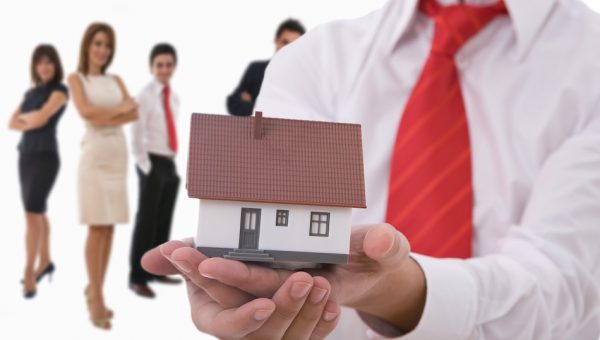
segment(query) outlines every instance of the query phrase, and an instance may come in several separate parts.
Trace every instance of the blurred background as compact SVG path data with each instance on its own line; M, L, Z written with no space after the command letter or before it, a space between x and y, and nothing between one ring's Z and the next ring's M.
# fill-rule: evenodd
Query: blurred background
M137 94L150 79L148 60L150 50L156 42L171 42L177 49L179 62L172 86L179 95L181 102L178 130L181 148L177 162L181 177L185 178L189 117L192 112L225 113L225 98L236 86L249 61L269 58L274 52L273 39L277 25L289 16L301 20L308 29L329 21L361 16L381 7L385 0L338 0L316 1L267 0L187 1L180 0L122 1L111 0L99 1L20 1L2 2L0 13L1 68L0 93L0 153L2 157L0 183L0 210L2 218L0 244L0 339L145 339L172 338L207 339L211 337L199 333L192 324L184 286L153 286L158 296L153 300L139 298L128 289L129 249L138 191L133 161L129 159L129 178L130 224L117 226L105 288L106 303L116 312L112 330L107 332L93 328L89 321L83 291L87 281L83 253L87 228L79 225L76 184L80 140L85 126L70 102L59 126L61 169L50 198L48 212L51 224L51 250L57 269L50 285L45 279L38 287L38 295L32 300L23 300L20 280L23 272L25 223L19 193L16 146L20 135L7 130L8 119L29 87L29 64L33 48L41 42L51 43L58 49L66 74L76 70L80 42L85 28L93 21L103 21L112 25L116 32L117 41L116 54L108 72L120 75L132 94ZM188 198L183 184L180 188L171 238L189 237L195 233L197 216L197 201ZM584 0L593 9L600 11L600 0Z

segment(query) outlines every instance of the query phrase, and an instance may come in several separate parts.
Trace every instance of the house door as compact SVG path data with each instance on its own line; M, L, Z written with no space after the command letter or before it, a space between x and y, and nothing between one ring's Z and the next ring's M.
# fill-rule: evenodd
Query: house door
M260 228L260 219L261 209L243 208L242 207L241 216L239 247L241 249L258 249L258 244Z

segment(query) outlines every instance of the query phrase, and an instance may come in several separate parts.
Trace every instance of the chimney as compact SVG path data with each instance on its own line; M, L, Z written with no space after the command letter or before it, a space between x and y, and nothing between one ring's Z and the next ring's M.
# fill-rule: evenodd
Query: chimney
M262 112L260 111L256 111L255 114L253 121L254 125L254 139L261 139L262 133Z

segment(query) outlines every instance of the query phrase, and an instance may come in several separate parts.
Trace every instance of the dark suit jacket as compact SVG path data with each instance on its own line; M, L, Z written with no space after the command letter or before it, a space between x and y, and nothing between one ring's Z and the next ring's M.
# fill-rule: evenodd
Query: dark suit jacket
M252 111L260 90L264 76L265 70L270 60L264 61L256 61L249 64L239 84L232 94L227 97L227 107L228 111L231 115L242 116L248 116L252 115ZM249 93L252 97L252 101L250 102L243 101L241 98L241 93L245 91Z

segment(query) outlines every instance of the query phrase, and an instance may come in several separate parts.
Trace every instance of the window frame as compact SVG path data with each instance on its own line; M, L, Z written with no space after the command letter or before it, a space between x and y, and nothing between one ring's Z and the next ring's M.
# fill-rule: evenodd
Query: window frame
M283 209L277 209L276 212L276 221L275 225L279 227L288 227L289 223L289 210ZM280 218L282 219L281 224L280 222Z
M329 237L329 230L331 217L331 213L327 212L315 212L311 211L309 227L309 236L325 237ZM317 233L313 233L313 223L318 223ZM325 233L320 233L323 222L325 227ZM322 222L321 217L326 215L326 220ZM315 218L316 215L316 220Z

